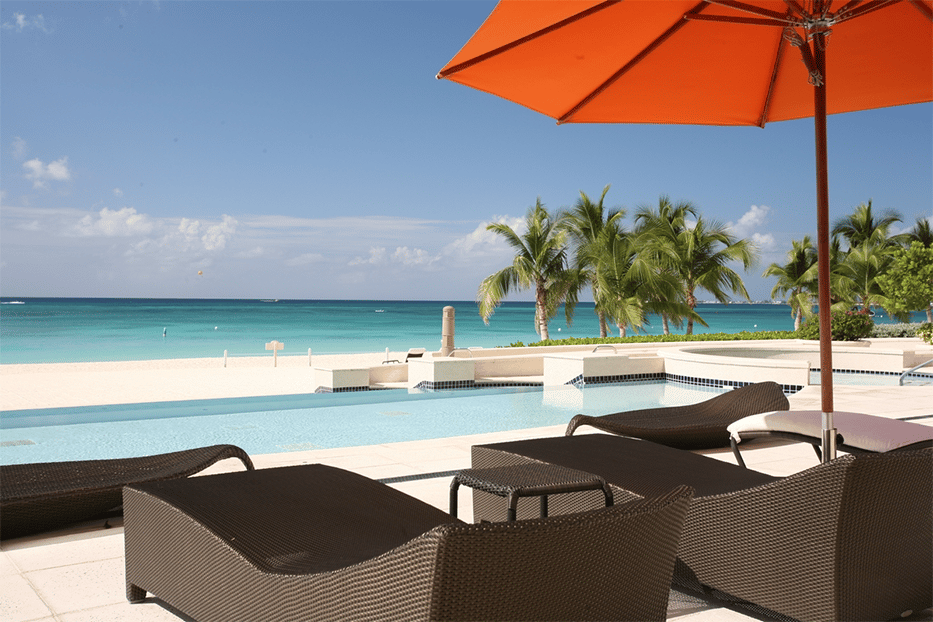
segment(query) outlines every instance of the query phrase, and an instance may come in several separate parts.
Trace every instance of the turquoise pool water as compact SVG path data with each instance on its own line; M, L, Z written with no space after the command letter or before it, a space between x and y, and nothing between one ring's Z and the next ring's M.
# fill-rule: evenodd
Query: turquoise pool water
M599 415L620 411L700 402L723 390L660 381L590 386L583 388L568 387L450 391L414 394L403 390L336 394L212 400L3 412L0 416L0 464L113 458L152 454L222 443L236 444L252 455L419 440L564 424L575 414Z

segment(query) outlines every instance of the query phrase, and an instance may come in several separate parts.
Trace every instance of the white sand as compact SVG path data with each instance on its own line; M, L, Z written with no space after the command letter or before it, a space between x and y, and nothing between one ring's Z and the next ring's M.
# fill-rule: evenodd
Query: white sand
M261 357L229 358L225 368L223 358L180 359L116 362L27 364L0 365L0 411L43 408L274 395L313 393L313 371L314 367L331 368L367 367L380 365L386 356L385 352L377 353L333 355L313 355L310 362L307 356L278 356L277 367L273 367L273 355ZM404 360L405 353L390 353L390 359Z

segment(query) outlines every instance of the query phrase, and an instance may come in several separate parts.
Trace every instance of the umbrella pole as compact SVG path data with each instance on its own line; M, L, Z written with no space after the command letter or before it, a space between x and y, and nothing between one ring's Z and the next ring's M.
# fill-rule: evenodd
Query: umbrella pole
M821 83L814 85L814 113L816 153L818 265L818 303L819 315L822 431L822 462L828 462L836 458L836 430L833 423L833 383L830 282L830 244L828 178L827 160L826 105L825 40L823 33L815 33L813 40L813 58L816 71L822 78Z

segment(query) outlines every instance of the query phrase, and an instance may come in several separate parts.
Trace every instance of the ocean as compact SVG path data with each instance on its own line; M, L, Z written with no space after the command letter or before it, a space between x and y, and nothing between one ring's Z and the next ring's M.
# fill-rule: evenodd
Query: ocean
M401 353L418 346L433 350L440 349L443 307L455 307L455 347L492 347L540 341L534 330L534 305L530 302L507 302L500 306L485 326L473 301L218 300L186 299L0 298L0 364L115 361L184 358L223 357L225 349L232 356L266 356L265 344L274 340L285 344L279 355L333 354L392 351ZM794 329L788 306L781 304L700 304L697 309L710 327L695 326L694 333ZM572 325L565 323L563 311L549 324L551 337L598 337L599 329L592 302L578 304ZM651 317L646 334L662 334L660 318ZM875 322L889 321L880 311Z

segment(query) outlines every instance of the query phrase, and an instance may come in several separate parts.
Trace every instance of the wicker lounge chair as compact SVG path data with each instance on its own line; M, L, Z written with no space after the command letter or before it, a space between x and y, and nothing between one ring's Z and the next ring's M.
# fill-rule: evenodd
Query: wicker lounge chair
M594 434L474 446L473 468L485 468L541 461L598 474L612 486L618 503L630 495L648 495L677 483L695 488L679 550L675 584L704 586L723 597L751 603L799 620L891 620L909 610L920 611L933 605L933 449L905 450L879 454L848 455L784 478L777 478L727 462L641 440ZM592 492L561 495L551 501L551 514L600 506L602 496ZM474 517L493 520L505 513L503 499L474 490ZM533 516L538 508L530 499L519 499L518 517Z
M187 477L205 469L216 462L228 458L239 458L250 471L253 467L250 457L241 449L232 445L218 445L145 457L102 460L38 463L0 466L0 540L60 529L84 521L94 519L120 507L122 503L122 490L124 485L143 482Z
M681 449L700 449L728 447L730 442L727 426L736 420L758 413L790 409L789 403L779 384L768 381L745 386L694 405L656 408L622 412L597 417L577 415L570 420L565 434L570 437L580 426L591 426L602 431L618 435L639 438Z
M139 603L148 592L199 622L346 620L589 620L664 620L676 548L691 491L683 486L654 499L574 515L496 524L470 525L399 491L363 476L324 465L303 465L145 484L124 489L127 598Z

